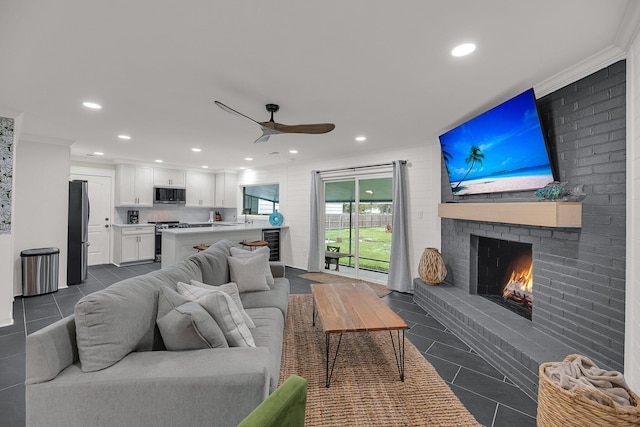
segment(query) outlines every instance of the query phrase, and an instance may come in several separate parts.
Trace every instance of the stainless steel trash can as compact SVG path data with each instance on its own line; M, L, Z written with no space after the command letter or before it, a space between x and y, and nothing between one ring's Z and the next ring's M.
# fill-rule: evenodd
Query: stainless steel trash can
M23 289L23 296L34 296L54 292L58 290L59 263L59 249L51 247L25 250L21 252L22 275Z

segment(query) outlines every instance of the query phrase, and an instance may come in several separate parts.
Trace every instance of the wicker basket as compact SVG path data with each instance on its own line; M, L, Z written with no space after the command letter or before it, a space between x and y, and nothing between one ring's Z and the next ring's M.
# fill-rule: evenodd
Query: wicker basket
M545 368L553 364L549 362L539 366L539 381L537 423L538 427L607 426L623 427L630 426L640 426L640 412L638 396L628 389L627 390L634 401L634 408L623 408L615 405L607 395L597 390L581 390L574 392L567 391L552 381L545 373ZM582 395L586 393L595 394L610 402L609 405L604 405ZM580 356L574 354L566 357L563 362L569 362Z

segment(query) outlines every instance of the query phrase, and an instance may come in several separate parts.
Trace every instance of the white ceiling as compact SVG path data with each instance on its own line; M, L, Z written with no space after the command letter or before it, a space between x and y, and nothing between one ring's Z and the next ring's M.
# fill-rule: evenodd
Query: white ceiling
M106 161L152 162L162 158L166 165L197 168L206 164L212 169L236 169L242 166L261 167L331 158L391 147L425 144L458 123L603 51L622 50L634 21L629 24L630 0L491 0L319 1L123 0L101 1L73 0L1 0L0 9L0 111L24 112L21 131L25 138L71 144L72 158L94 162L93 152L100 151ZM333 122L337 129L325 135L276 135L265 144L252 144L261 133L257 125L216 108L215 99L259 121L269 120L265 103L281 104L275 120L287 124ZM448 53L456 44L471 41L479 45L469 57L455 58ZM88 100L103 104L100 111L87 110L80 104ZM131 141L118 140L117 134L131 134ZM362 144L354 140L359 134L369 138ZM287 153L292 148L300 151L295 155Z

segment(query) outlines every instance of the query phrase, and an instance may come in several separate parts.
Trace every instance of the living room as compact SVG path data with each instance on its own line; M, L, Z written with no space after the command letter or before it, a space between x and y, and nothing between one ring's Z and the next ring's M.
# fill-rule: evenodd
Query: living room
M341 128L340 138L318 151L330 152L330 155L314 155L310 157L305 152L307 145L316 148L325 144L325 138L332 135L313 135L295 144L301 155L268 154L272 152L285 153L294 148L290 136L272 136L269 141L261 146L260 156L255 156L254 164L259 165L248 172L239 172L238 177L239 186L266 183L279 183L281 194L280 206L289 230L283 246L283 259L288 266L306 269L308 260L309 226L309 183L311 170L326 170L385 163L395 160L408 160L408 208L410 224L410 266L412 274L416 276L419 259L425 247L443 248L447 243L438 211L438 205L441 201L442 183L445 178L441 174L441 154L437 138L440 133L486 109L530 87L534 88L539 99L559 89L621 61L626 61L626 92L626 183L626 232L625 253L615 256L629 260L637 258L634 254L638 235L636 191L637 182L636 173L638 166L633 161L638 157L635 149L636 139L635 132L637 120L636 113L636 94L640 92L634 80L638 73L636 57L640 47L636 38L637 12L632 2L615 6L615 13L600 13L607 18L608 37L602 36L600 48L585 48L592 43L572 40L575 44L567 51L559 49L552 52L557 62L550 66L552 59L545 56L529 58L522 68L542 68L535 73L521 75L524 77L502 76L495 65L504 63L496 59L489 65L471 64L466 71L461 71L459 65L455 65L456 76L451 78L458 84L457 90L468 95L464 102L453 106L445 105L441 108L447 111L446 119L435 124L425 125L433 120L428 108L428 99L434 99L425 88L419 91L423 108L414 107L413 100L416 96L412 92L417 86L411 88L397 84L383 90L376 96L365 99L366 113L353 118L354 125L339 117L334 118L331 96L321 97L316 94L304 94L305 87L319 85L319 77L298 82L295 86L303 95L292 104L275 115L285 123L300 123L320 121L337 121L335 133ZM47 246L66 247L66 229L54 224L66 224L67 208L64 192L66 188L65 184L74 168L87 168L113 170L113 161L100 161L93 153L99 150L97 144L86 144L86 151L77 151L83 144L74 142L82 140L96 140L96 136L76 135L72 137L59 129L65 124L52 124L43 113L31 113L21 102L13 101L14 92L20 89L8 88L12 83L5 82L0 91L2 102L0 110L0 116L16 119L14 179L13 217L11 234L2 236L2 272L4 286L0 290L0 318L5 325L13 321L11 304L15 296L21 295L19 252L27 248ZM213 144L207 155L213 159L225 157L226 145L246 144L248 153L253 147L253 140L260 135L258 128L229 115L215 107L213 100L218 98L255 119L267 118L262 103L276 101L284 107L285 103L279 99L262 99L266 97L276 97L280 94L276 88L286 85L288 78L278 77L279 66L275 58L268 66L259 67L255 74L265 73L270 77L264 79L266 87L254 79L254 74L242 70L233 82L228 82L226 92L217 92L218 89L201 87L201 91L207 90L203 102L210 103L210 108L201 108L199 113L192 112L190 117L213 126L230 127L238 136L222 140L231 142L227 144ZM624 347L624 362L621 366L631 387L637 391L640 381L640 362L636 356L638 345L633 332L638 325L637 310L629 309L640 304L637 292L631 284L638 284L638 275L632 262L626 262L626 277ZM155 157L165 157L165 165L175 165L167 159L178 158L177 147L167 148L167 154L149 154L148 148L143 152L134 146L128 146L127 158L121 155L115 161L152 162ZM389 41L387 53L391 57L378 69L377 80L386 73L393 80L406 71L389 64L403 63L403 67L408 67L415 59L407 60L407 53L398 53L396 58ZM364 115L373 115L378 123L387 120L385 130L374 137L370 136L365 143L352 142L356 135L370 132L357 122L364 121ZM6 28L14 31L24 39L26 30L17 26L26 24L19 19L21 13L34 12L17 8L14 15L2 14L15 20L7 23ZM476 75L483 83L486 76L500 74L504 82L494 83L488 88L479 91L477 81L465 81L466 77ZM7 55L15 58L16 69L20 69L21 58L31 67L37 67L40 63L26 57L26 51L16 56L16 51L10 50ZM354 77L349 82L355 89L364 86L371 92L376 80L372 77L362 77L361 83ZM248 161L235 161L227 166L223 160L210 168L222 171L228 167L246 167ZM307 65L319 76L336 65L327 66L319 61ZM533 9L544 9L540 4L530 8L523 6L521 11L511 11L506 15L515 18L525 16ZM251 50L242 53L247 59L239 64L230 59L229 68L244 70L251 58ZM40 91L39 100L57 96L54 82L44 82L52 89ZM293 112L304 104L304 99L311 99L311 103L317 106L297 117ZM277 50L278 42L282 42L284 35L278 32L276 41L270 40L268 32L262 40L266 46L273 44ZM411 136L404 139L396 137L396 129L413 127ZM81 112L86 120L101 128L99 116ZM69 67L71 62L56 62L52 56L48 61L53 69ZM180 87L171 87L166 90L176 96L172 103L181 102ZM435 14L434 5L423 8L416 3L415 8L426 15ZM186 143L174 143L182 138L188 139L188 135L180 135L173 134L174 146L191 147ZM357 68L363 66L354 64L345 57L346 52L331 61L341 61ZM269 16L279 25L284 26L283 17L275 17L261 7L260 11ZM328 55L333 46L328 46L323 43L314 46L321 48L320 52ZM412 30L419 31L408 24L402 38L409 39ZM75 95L81 102L87 94L85 86L84 91L78 90ZM604 2L594 2L594 11L601 7L608 11L611 6L603 6ZM424 75L429 75L429 69L421 62L413 65L422 68ZM370 40L362 38L350 45L351 49L359 43L366 45ZM497 2L491 6L495 9L508 7L504 2ZM125 86L129 84L124 76L116 84ZM404 10L397 20L407 19L408 12ZM423 134L419 131L427 125L431 133ZM66 254L61 251L60 262L64 266ZM411 99L411 104L400 102L404 96ZM45 54L33 47L33 55ZM442 54L448 54L449 45L443 47ZM42 174L34 171L45 171L47 179L42 180ZM143 114L138 120L153 120ZM350 11L352 17L365 12ZM194 70L198 67L197 60L192 58ZM363 69L359 69L358 76L367 75ZM409 21L415 25L421 25L417 19ZM55 55L55 50L46 50L49 55ZM198 168L195 162L185 167ZM99 47L108 53L108 45ZM226 38L221 44L232 44ZM167 68L175 67L167 60ZM564 6L569 10L571 6L579 7L574 4ZM551 2L543 6L556 7ZM232 11L216 10L220 14ZM375 62L371 61L367 66L374 67ZM551 50L551 46L544 46L544 50ZM333 44L340 43L330 37ZM590 193L589 198L599 197ZM337 99L335 103L347 103ZM65 277L61 277L61 283L65 283ZM366 34L372 38L373 31ZM385 20L377 17L378 23ZM271 84L273 89L264 89ZM598 22L596 18L592 17L592 22ZM227 75L219 79L224 82ZM109 109L105 104L104 113ZM414 53L419 49L409 49ZM12 80L13 72L7 80ZM321 31L322 25L315 29ZM111 142L114 147L119 143ZM363 5L363 11L369 7ZM570 240L576 237L566 236ZM290 94L286 99L292 99ZM161 102L156 98L155 103ZM441 25L440 30L445 32Z

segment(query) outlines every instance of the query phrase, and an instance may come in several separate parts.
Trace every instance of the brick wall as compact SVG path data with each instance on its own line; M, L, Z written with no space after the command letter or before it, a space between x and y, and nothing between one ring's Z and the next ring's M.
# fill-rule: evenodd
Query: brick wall
M535 326L613 369L623 370L625 303L625 249L626 195L625 106L626 62L621 61L537 100L538 107L559 179L573 185L582 183L588 196L583 202L582 229L559 229L442 219L442 253L449 270L447 283L469 290L470 258L470 235L484 236L533 244L534 303L532 321ZM536 201L532 191L455 197L456 201ZM442 168L442 201L454 200L443 163Z

